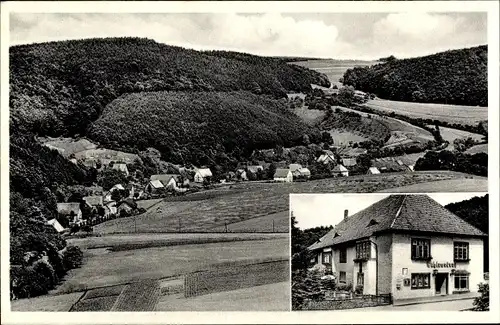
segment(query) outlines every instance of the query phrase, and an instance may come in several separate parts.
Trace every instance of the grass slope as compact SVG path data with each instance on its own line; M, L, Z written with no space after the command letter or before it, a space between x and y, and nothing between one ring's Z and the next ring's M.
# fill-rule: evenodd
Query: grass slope
M267 148L278 144L291 145L294 141L299 141L304 133L313 137L319 133L305 124L294 114L288 110L283 102L245 92L229 92L225 93L209 92L150 92L122 96L107 106L102 115L90 128L89 136L102 144L141 149L152 147L159 149L166 161L177 163L212 164L215 162L223 164L245 152L249 155L254 148Z
M389 173L378 175L364 175L335 179L325 179L313 181L284 184L258 183L240 183L232 186L236 192L228 191L210 199L190 202L186 201L175 202L167 201L160 203L145 213L135 217L111 220L94 227L94 232L105 233L125 233L134 232L136 228L138 232L179 232L179 219L181 224L181 232L209 232L215 229L222 229L225 223L230 224L285 211L288 211L288 199L290 193L323 193L356 192L374 192L386 189L415 184L419 184L441 180L457 179L461 180L472 176L460 173L444 171L427 171L425 172L403 173ZM268 231L269 227L263 223L261 231ZM459 186L447 190L461 190ZM189 194L184 198L189 200ZM417 189L421 185L415 185Z
M439 104L420 103L376 99L372 100L369 100L364 106L384 112L393 112L414 118L431 119L454 124L471 125L477 125L480 121L484 121L488 119L488 108L486 107L467 106Z

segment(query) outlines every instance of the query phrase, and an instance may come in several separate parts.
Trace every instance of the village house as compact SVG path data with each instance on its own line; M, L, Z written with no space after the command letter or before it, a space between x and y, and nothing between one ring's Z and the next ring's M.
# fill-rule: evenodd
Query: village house
M307 168L303 167L296 170L292 173L294 179L306 179L306 180L310 178L311 174L310 170Z
M203 183L205 180L210 181L210 178L213 176L211 170L208 168L197 168L195 169L194 182L199 183Z
M237 180L243 181L247 181L248 179L246 171L243 169L237 169L235 175Z
M164 192L165 188L163 184L160 180L150 180L147 185L146 184L145 190L147 193L156 194L160 194L163 190Z
M80 203L76 202L72 202L68 203L57 203L57 206L58 214L63 217L71 217L70 223L74 223L79 224L82 220L82 212L80 208Z
M122 191L126 190L125 189L122 184L115 184L109 191L108 190L104 196L104 202L107 202L112 201L112 198L111 198L113 191L117 190Z
M394 300L456 295L467 292L477 292L478 285L483 279L483 240L487 240L486 235L454 214L426 195L392 195L383 199L351 216L345 210L343 220L328 233L308 248L316 255L312 262L319 267L333 273L338 283L352 284L353 288L358 287L365 294L377 295L390 294Z
M263 172L264 170L263 166L257 165L250 165L252 166L247 166L247 171L251 173L256 176L259 172L259 171Z
M290 164L288 168L289 168L289 170L293 173L297 170L298 170L303 167L301 166L303 165L299 164L293 163L295 164Z
M380 172L377 167L370 167L368 170L367 174L369 175L373 175L380 174Z
M349 176L349 172L347 168L346 168L341 164L339 164L335 166L332 171L332 175L337 177L340 176L346 177Z
M290 169L288 169L278 168L278 170L277 168L273 177L273 180L277 182L293 182L293 174Z
M356 158L342 158L342 165L348 169L352 167L355 167L357 164Z
M150 178L150 181L154 181L157 180L161 182L165 188L171 190L184 186L185 183L180 174L160 174L156 175L152 175Z
M324 150L323 154L318 157L316 161L319 163L322 163L326 165L329 164L335 165L337 163L336 158L333 152L329 150Z
M124 163L115 163L112 168L115 170L118 170L122 172L127 176L129 176L129 172L126 164Z
M101 196L97 196L89 196L83 197L84 202L89 206L93 208L95 208L99 206L103 206L103 197Z
M116 215L117 213L117 204L115 201L112 201L105 203L104 207L105 211L105 216L112 214Z
M120 214L124 211L130 214L131 212L137 208L137 204L133 199L127 198L117 203L116 207L117 209L117 213Z

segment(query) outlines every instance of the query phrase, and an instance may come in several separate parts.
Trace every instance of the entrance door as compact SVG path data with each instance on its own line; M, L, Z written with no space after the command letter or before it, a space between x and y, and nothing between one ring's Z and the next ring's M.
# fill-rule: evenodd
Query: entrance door
M435 291L436 295L447 295L448 293L448 274L446 273L437 273L435 277Z

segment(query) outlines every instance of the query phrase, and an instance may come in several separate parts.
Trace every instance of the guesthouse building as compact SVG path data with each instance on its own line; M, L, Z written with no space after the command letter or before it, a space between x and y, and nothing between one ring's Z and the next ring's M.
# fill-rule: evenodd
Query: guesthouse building
M338 283L351 284L353 288L358 288L365 294L376 295L391 294L393 301L407 299L457 295L470 292L477 292L479 283L483 281L483 240L487 240L487 236L482 232L457 216L426 195L390 195L350 217L345 210L343 220L328 233L308 248L316 254L313 260L314 267L325 269L333 273Z

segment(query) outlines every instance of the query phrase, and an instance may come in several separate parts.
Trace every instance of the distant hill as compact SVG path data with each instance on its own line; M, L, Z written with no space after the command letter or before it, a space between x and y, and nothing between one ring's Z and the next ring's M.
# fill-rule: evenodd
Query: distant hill
M308 126L289 110L284 102L246 92L149 92L123 95L106 107L101 117L90 126L88 135L92 139L108 147L117 147L129 150L143 150L148 147L154 147L161 152L164 160L176 163L191 163L199 165L227 165L243 157L248 158L255 148L264 149L273 148L277 145L289 146L301 143L303 135L307 134L312 142L320 139L319 131Z
M487 79L487 45L457 50L452 50L422 57L407 59L395 59L368 67L357 67L347 70L342 78L344 84L353 86L357 89L376 94L379 98L401 101L479 106L487 106L488 102Z
M154 91L227 91L248 90L258 94L268 94L278 98L286 97L286 92L309 91L311 83L329 86L327 78L317 72L288 64L283 60L229 52L202 52L161 44L149 39L137 38L106 38L64 41L15 46L10 48L10 88L11 126L34 132L41 136L71 136L77 134L84 134L89 124L98 118L106 105L124 93Z

